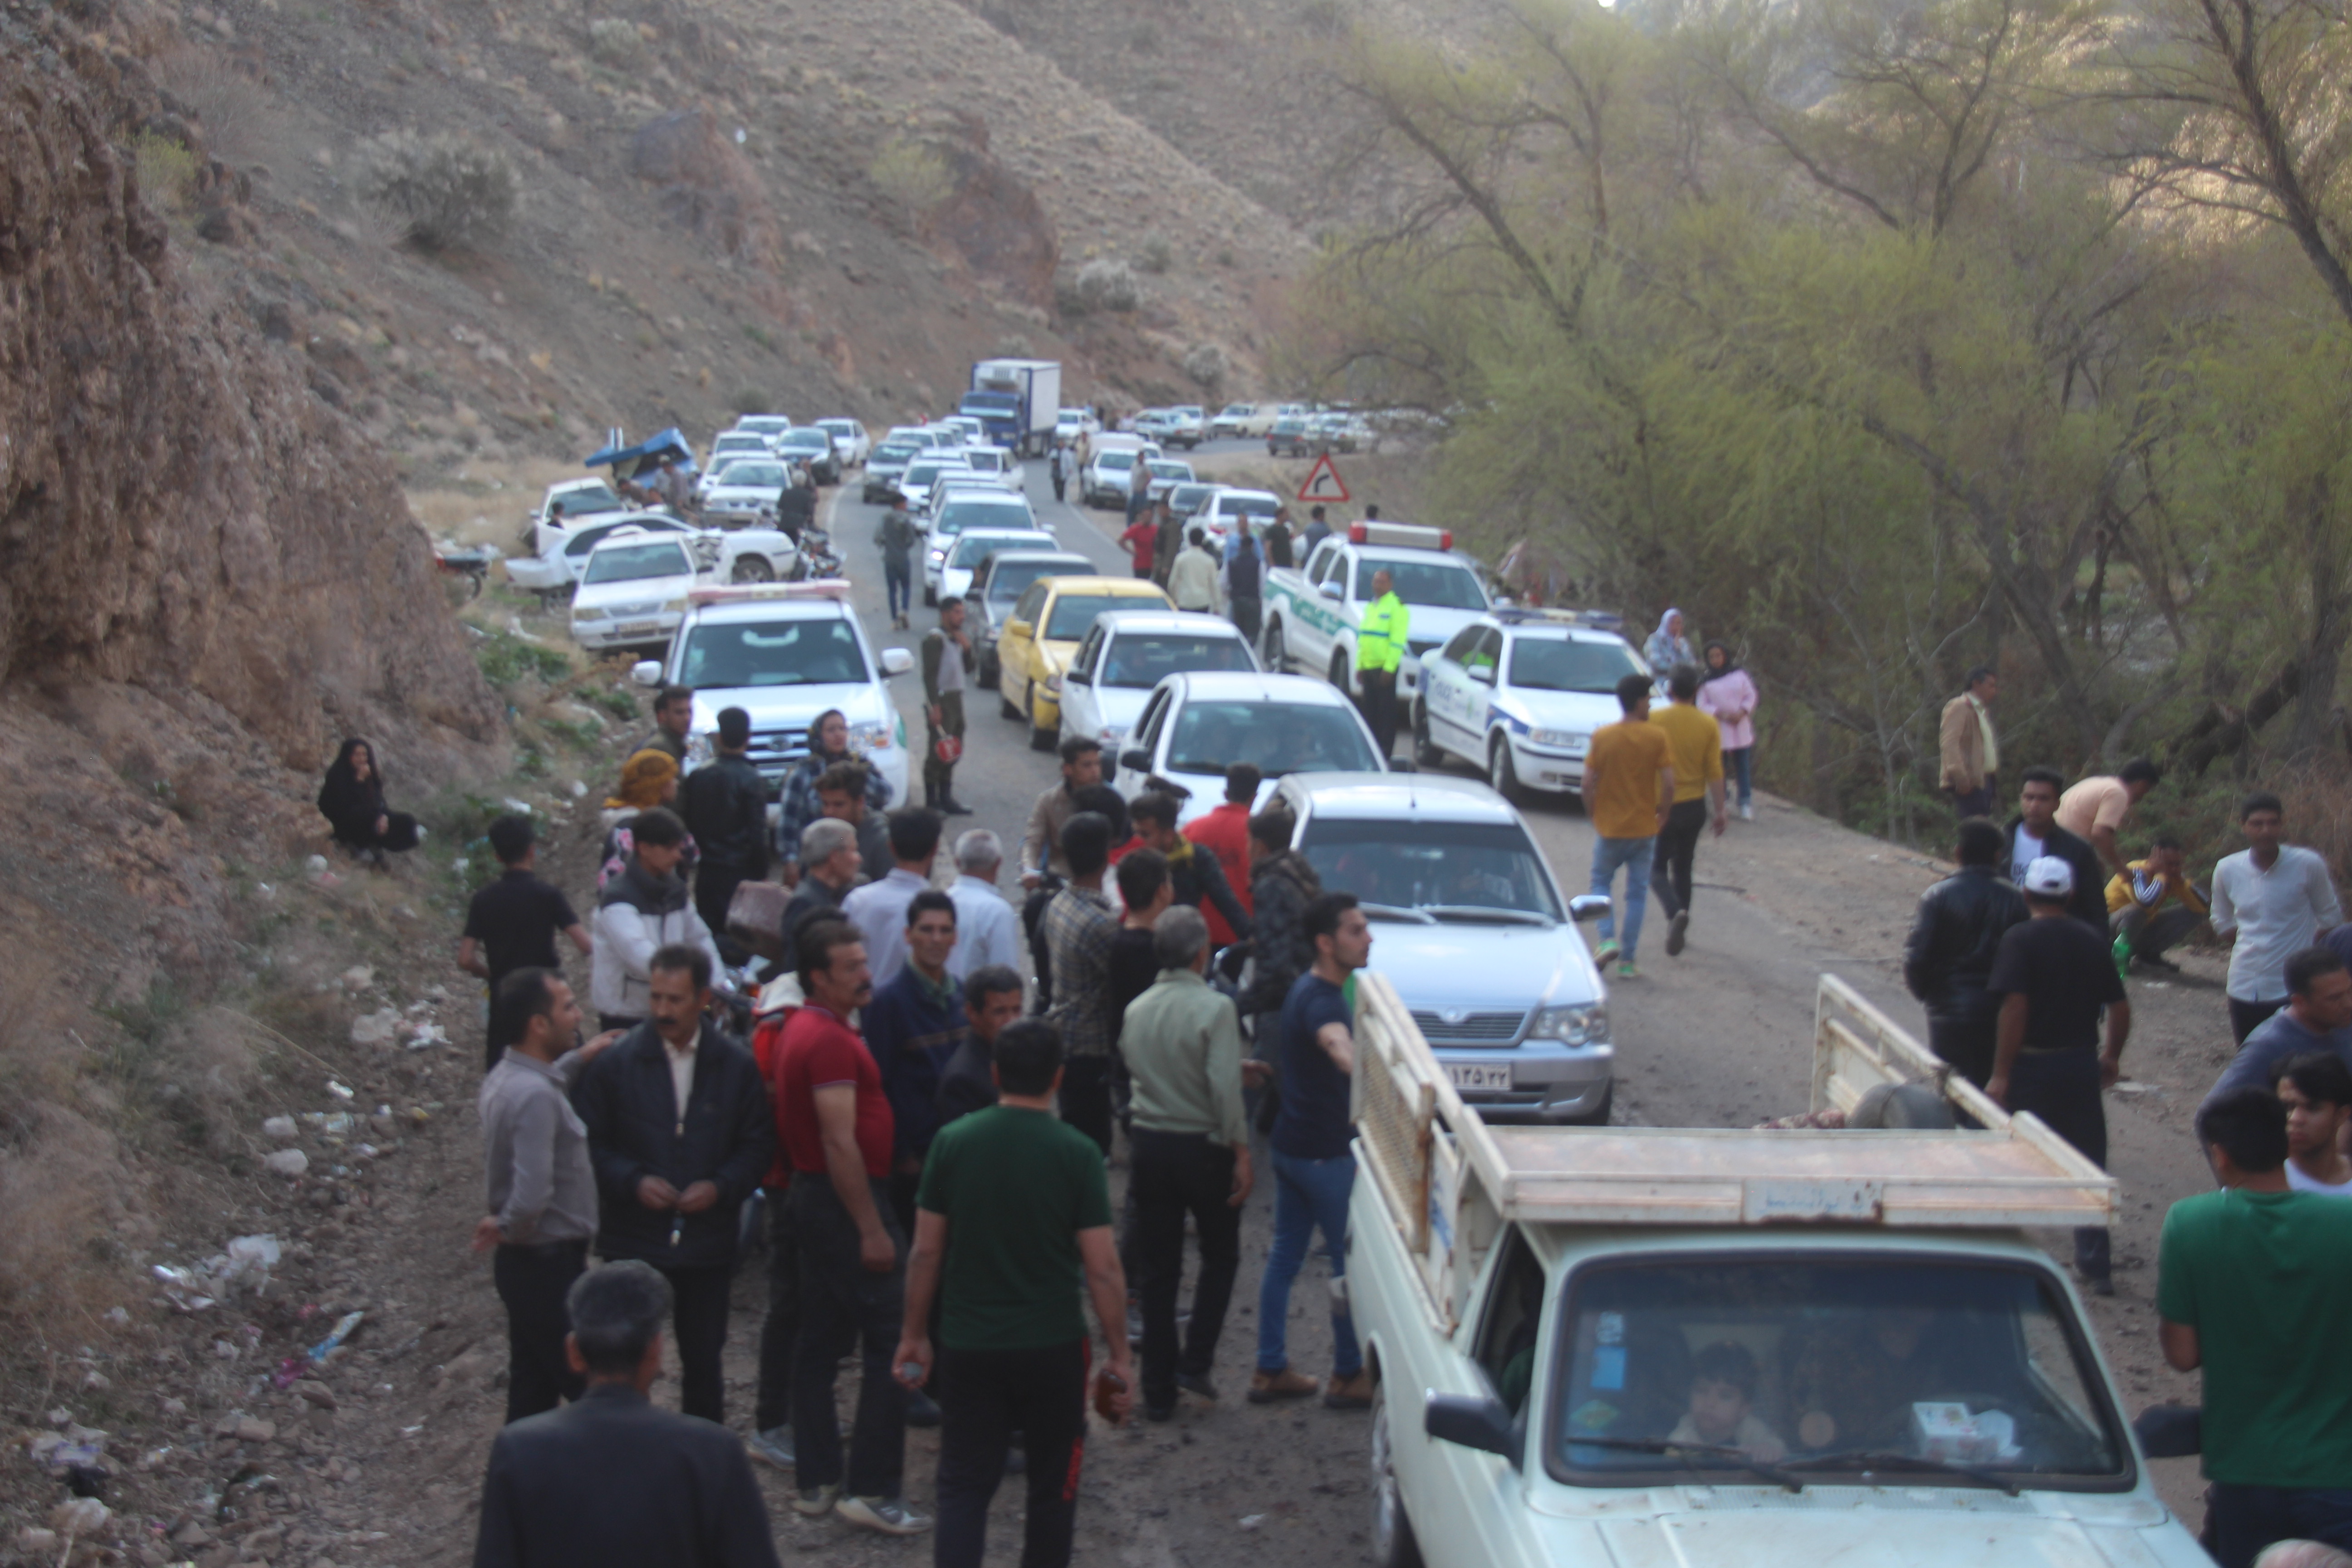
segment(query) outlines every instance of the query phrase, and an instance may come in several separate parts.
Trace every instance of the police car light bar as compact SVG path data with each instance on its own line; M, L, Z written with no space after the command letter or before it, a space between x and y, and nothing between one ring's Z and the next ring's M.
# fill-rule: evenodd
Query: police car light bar
M1350 543L1425 548L1449 552L1454 544L1451 531L1432 527L1384 521L1360 521L1349 525L1348 535Z
M687 600L691 605L767 600L825 599L845 603L852 585L844 579L821 579L802 582L730 584L698 587L690 591Z

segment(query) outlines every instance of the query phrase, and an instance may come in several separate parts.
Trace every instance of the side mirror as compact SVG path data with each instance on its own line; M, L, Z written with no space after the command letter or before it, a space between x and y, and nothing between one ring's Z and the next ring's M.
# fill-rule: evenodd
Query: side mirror
M1612 911L1612 900L1606 895L1580 895L1570 898L1569 905L1570 921L1580 922L1599 920L1609 916Z
M1493 1396L1450 1394L1431 1391L1425 1394L1424 1430L1430 1437L1500 1456L1517 1468L1521 1463L1521 1435L1515 1418L1501 1400Z
M1336 583L1328 580L1317 584L1318 590L1323 596L1336 600L1340 597L1339 588Z
M640 687L656 688L662 684L662 666L660 661L652 659L637 661L631 668L630 677L633 682Z
M1464 667L1469 678L1478 683L1492 686L1495 681L1495 671L1491 666L1481 666L1471 665Z
M1015 619L1007 622L1003 629L1003 636L1016 638L1025 638L1031 635L1033 628L1031 622Z
M883 649L880 658L881 669L886 678L907 674L914 668L913 655L908 649L893 647Z
M1081 669L1072 669L1065 673L1064 679L1066 685L1091 685L1091 679L1088 673Z
M1151 757L1148 751L1139 748L1128 748L1120 752L1118 760L1119 765L1137 771L1148 772L1151 765Z

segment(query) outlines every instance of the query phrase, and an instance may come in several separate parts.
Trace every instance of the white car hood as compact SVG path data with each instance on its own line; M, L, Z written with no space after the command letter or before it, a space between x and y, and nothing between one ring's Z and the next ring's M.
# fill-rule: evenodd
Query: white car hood
M1530 1009L1538 1005L1572 1005L1596 1001L1601 993L1577 928L1565 921L1548 929L1524 925L1466 921L1426 925L1375 918L1370 967L1387 975L1408 1007L1428 1011L1460 1006L1484 1011Z
M1589 734L1603 725L1614 723L1622 716L1614 694L1533 690L1515 689L1489 695L1488 707L1503 714L1522 719L1532 727Z
M713 488L708 494L706 500L713 502L732 502L737 501L772 502L779 497L782 487L771 486L740 486L723 483Z
M1733 1563L1743 1568L1980 1568L1991 1563L2024 1568L2181 1568L2208 1561L2179 1523L2163 1526L2157 1510L2147 1529L2063 1517L2063 1498L2011 1500L1998 1493L1954 1500L1949 1493L1811 1486L1802 1495L1759 1507L1743 1489L1738 1504L1726 1500L1721 1511L1684 1511L1658 1518L1603 1521L1597 1525L1615 1568L1712 1568Z
M887 712L872 681L697 690L693 703L692 731L698 734L715 731L720 710L738 706L748 712L753 731L803 727L826 710L839 709L851 727L866 722L890 723L895 716Z
M583 609L643 607L646 615L681 605L698 580L691 575L668 575L581 585L574 593L572 608L575 616Z
M1124 735L1131 732L1151 694L1151 688L1105 687L1097 684L1092 688L1096 708L1103 724L1117 729ZM1214 799L1209 804L1213 806L1223 800L1221 780Z

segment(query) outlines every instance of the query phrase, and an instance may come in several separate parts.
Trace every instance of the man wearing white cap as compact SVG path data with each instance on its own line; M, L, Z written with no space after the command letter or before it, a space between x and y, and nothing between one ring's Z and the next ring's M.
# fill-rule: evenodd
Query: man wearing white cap
M2129 1001L2102 935L2070 915L2074 870L2066 860L2045 855L2030 862L2022 888L2031 918L2004 933L1985 988L2001 997L1993 1066L1985 1092L2013 1113L2032 1111L2085 1156L2104 1168L2108 1142L2101 1091L2116 1081L2130 1025ZM2096 1294L2112 1295L2109 1232L2103 1226L2075 1230L2076 1265L2087 1286ZM2100 1012L2105 1008L2105 1040L2101 1045Z

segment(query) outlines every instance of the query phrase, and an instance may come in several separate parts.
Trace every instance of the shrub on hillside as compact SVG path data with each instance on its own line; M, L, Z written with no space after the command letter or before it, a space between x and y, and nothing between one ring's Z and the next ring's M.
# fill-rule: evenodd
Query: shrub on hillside
M940 152L929 145L901 137L886 144L868 165L868 177L886 196L919 215L948 200L954 189L954 177Z
M516 205L519 186L510 163L501 154L453 133L424 138L408 132L394 132L373 140L363 147L360 191L363 199L399 225L402 238L427 251L483 247L505 235Z
M1229 368L1226 355L1220 346L1211 342L1192 345L1181 363L1186 374L1202 389L1213 393L1222 384Z
M606 18L590 22L588 28L590 54L601 63L616 68L625 67L636 61L643 52L644 39L635 24L619 18Z
M1165 274L1172 264L1172 248L1166 237L1157 235L1146 237L1140 247L1137 265L1145 272L1155 275Z
M1139 308L1143 289L1132 268L1124 260L1099 258L1084 264L1076 276L1076 293L1085 310L1130 312Z

